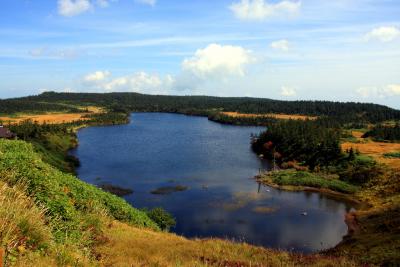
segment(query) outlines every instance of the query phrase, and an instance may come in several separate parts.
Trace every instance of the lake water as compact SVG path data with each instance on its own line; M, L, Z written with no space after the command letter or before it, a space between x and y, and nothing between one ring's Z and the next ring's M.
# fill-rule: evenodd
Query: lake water
M352 208L347 204L317 193L295 192L282 191L259 185L253 178L259 170L268 168L268 162L257 157L250 149L250 135L265 130L261 127L242 127L218 124L210 121L206 118L164 113L133 113L130 124L104 127L93 127L81 129L78 134L79 146L70 153L80 158L81 166L77 170L79 176L82 180L97 185L107 183L132 189L135 193L123 197L135 207L162 207L174 215L178 224L171 230L187 237L221 237L268 247L299 251L307 253L332 247L339 243L347 232L344 215ZM188 190L164 195L155 195L150 192L161 187L172 187L177 186L186 186ZM302 212L307 212L307 216L303 216Z

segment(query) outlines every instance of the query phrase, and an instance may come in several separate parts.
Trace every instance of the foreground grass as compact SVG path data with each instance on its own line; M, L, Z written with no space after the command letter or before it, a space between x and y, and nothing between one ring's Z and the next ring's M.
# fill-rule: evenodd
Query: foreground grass
M307 256L256 247L246 244L239 244L217 239L195 240L191 240L172 234L136 228L117 222L113 222L105 232L105 236L110 241L98 246L95 250L101 256L100 261L101 265L108 266L188 266L290 266L357 266L355 263L343 257L337 257L317 255Z
M287 190L291 188L287 186L304 187L310 187L322 189L327 189L343 193L355 193L358 189L358 187L339 180L335 178L326 177L316 174L311 173L306 171L298 171L289 169L291 170L274 171L268 172L261 175L257 178L262 182L274 186L286 187Z
M0 236L0 244L6 253L6 260L9 264L16 259L25 257L30 251L29 258L33 257L42 260L48 257L51 261L63 266L67 265L76 266L83 265L94 260L91 253L91 247L101 238L104 226L109 220L116 219L140 227L144 227L156 230L160 229L145 213L134 208L122 199L81 181L73 175L67 174L42 161L40 154L35 153L32 145L22 141L0 140L0 187L4 188L1 192L0 219L1 223Z

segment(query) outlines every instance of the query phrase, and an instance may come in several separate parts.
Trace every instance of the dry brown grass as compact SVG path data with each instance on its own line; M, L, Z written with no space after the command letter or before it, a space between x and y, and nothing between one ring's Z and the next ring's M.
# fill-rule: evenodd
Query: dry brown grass
M90 112L74 113L50 113L34 115L25 114L17 116L8 116L0 117L0 121L6 122L17 123L22 122L20 121L31 119L29 120L35 121L41 124L45 123L50 124L68 123L71 122L81 120L86 120L89 118L84 118L84 116L90 114L103 112L102 108L91 106L86 109Z
M107 231L106 235L109 241L97 247L96 251L99 255L101 265L106 266L221 266L354 266L356 265L342 258L330 258L317 255L309 256L296 255L243 244L238 244L217 239L197 240L191 240L172 234L136 228L117 222L113 222Z
M28 250L37 248L42 245L51 243L51 232L44 215L45 211L37 207L32 199L26 196L23 189L22 189L17 186L11 187L0 181L0 248L5 258L7 254L11 254L14 256L21 256L27 253Z
M358 139L362 138L362 137L364 134L364 132L358 131L352 131L352 135L356 138Z
M235 112L220 112L223 114L232 117L273 117L273 118L289 120L289 119L296 120L307 120L305 119L313 120L317 119L317 117L311 116L302 115L286 114L275 114L271 113L267 114L247 114Z
M356 143L346 142L342 144L342 149L345 150L352 148L359 151L362 155L363 154L370 156L379 162L387 165L391 167L396 169L400 169L400 158L385 158L383 154L395 152L400 152L400 143L391 143L375 142L370 140L366 140L368 141L364 143Z

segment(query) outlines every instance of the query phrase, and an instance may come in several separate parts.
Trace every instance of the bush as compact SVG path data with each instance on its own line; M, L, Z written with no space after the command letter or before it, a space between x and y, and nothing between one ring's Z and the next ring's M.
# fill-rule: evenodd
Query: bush
M167 231L172 227L176 225L176 222L174 218L171 214L167 212L162 208L155 208L149 211L147 209L146 213L149 217L151 219L159 226L162 230Z
M383 172L382 167L378 164L372 159L368 157L362 156L357 156L354 160L345 162L346 163L339 166L337 171L339 175L340 180L348 182L353 184L362 185L368 182L375 177L380 176Z

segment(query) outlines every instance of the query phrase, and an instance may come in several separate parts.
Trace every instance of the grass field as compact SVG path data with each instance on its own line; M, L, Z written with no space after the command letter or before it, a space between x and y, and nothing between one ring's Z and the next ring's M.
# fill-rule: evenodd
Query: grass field
M271 114L273 113L265 114L247 114L235 112L220 112L223 114L232 117L272 117L278 119L284 119L289 120L287 119L298 120L307 120L305 119L313 120L317 119L317 117L311 116L302 115L286 114Z
M357 151L358 151L362 154L369 156L373 158L377 161L381 163L385 164L395 169L400 169L400 158L393 157L389 157L385 156L386 154L395 153L400 151L400 143L394 143L376 142L369 139L361 139L362 132L352 131L353 135L359 142L343 142L341 146L344 151L348 150L348 149L352 148Z
M52 124L67 123L80 120L88 120L84 116L89 114L100 113L104 111L100 108L96 107L87 107L87 111L85 110L81 113L57 113L37 114L33 115L29 114L18 114L11 116L6 116L0 117L0 121L7 123L9 122L14 123L18 123L24 120L31 120L36 121L41 124L45 123Z

